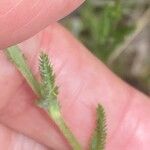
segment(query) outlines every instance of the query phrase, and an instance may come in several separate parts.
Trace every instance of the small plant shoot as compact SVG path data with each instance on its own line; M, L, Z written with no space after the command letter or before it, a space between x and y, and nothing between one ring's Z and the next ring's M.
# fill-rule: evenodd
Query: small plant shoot
M39 107L46 111L50 117L55 123L68 142L72 148L72 150L83 150L82 146L81 145L69 128L65 122L61 113L61 109L60 104L58 99L58 95L59 89L55 82L55 76L51 62L49 60L48 55L42 52L40 55L39 64L39 70L41 78L40 82L36 79L27 63L25 58L23 54L20 49L16 46L14 46L7 49L6 48L6 53L8 57L9 60L15 65L18 70L26 80L29 85L35 94L38 96L37 105ZM103 150L105 149L106 137L106 118L104 108L100 105L98 105L97 110L97 122L96 129L95 129L90 147L90 150Z
M106 118L104 108L100 105L98 105L97 110L97 123L94 135L92 141L91 146L91 150L103 150L105 149L106 139L107 134L106 131Z

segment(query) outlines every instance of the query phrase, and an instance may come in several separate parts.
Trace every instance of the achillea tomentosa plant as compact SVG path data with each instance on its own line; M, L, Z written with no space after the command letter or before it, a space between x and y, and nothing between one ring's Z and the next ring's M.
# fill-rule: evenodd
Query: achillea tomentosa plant
M41 77L41 81L39 82L34 76L30 68L27 64L26 60L23 54L20 49L16 46L14 46L7 49L6 50L6 54L11 61L16 67L20 72L27 82L32 89L39 98L37 102L37 106L44 109L55 123L58 127L72 148L74 150L83 150L82 146L73 134L65 122L61 114L60 105L58 98L58 92L59 88L56 86L55 81L55 75L53 71L53 67L49 60L48 55L44 53L41 53L39 62L39 70ZM97 123L95 131L94 131L91 143L89 147L89 150L103 150L105 149L106 135L106 118L104 108L100 105L98 105L97 110Z

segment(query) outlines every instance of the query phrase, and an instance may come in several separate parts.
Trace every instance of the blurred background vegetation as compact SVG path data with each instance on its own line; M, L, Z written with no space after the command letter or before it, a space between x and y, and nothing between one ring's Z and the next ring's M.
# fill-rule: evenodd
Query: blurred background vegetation
M100 59L112 70L123 79L140 90L150 95L150 1L148 0L87 0L76 12L63 20L62 19L62 23L74 33L79 40L83 42L86 47L90 49L93 54L94 54Z

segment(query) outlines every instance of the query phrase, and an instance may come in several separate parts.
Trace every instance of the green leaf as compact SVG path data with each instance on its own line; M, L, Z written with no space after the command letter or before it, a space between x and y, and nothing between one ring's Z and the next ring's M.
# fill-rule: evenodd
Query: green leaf
M48 55L43 53L41 53L40 58L40 66L39 68L42 81L41 85L42 87L42 92L41 90L42 95L42 99L39 101L39 105L41 106L52 114L52 116L59 117L60 115L60 110L59 103L57 99L58 92L58 88L55 83L55 76L53 72L53 68L49 61Z
M98 105L97 112L97 123L93 138L92 140L91 147L90 149L93 150L103 150L105 149L106 137L107 136L106 129L106 118L104 108L100 105Z
M6 49L6 51L5 51L7 56L12 62L20 72L22 75L26 80L34 92L39 96L41 95L41 91L39 82L36 79L31 70L27 64L25 57L21 51L17 46L13 46L11 47Z
M41 53L40 58L40 65L39 70L40 68L40 73L41 77L44 90L45 91L51 94L53 93L56 98L57 93L58 95L57 87L55 85L55 76L53 72L53 66L50 64L49 59L47 54Z

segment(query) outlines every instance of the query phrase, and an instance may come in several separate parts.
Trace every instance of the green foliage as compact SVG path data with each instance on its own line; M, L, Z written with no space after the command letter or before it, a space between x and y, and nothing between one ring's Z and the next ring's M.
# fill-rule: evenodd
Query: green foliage
M55 83L55 76L53 72L52 66L49 62L49 60L48 55L47 55L43 53L41 53L40 58L40 63L39 68L41 76L42 81L41 86L42 88L41 89L42 97L40 101L39 100L39 105L41 106L48 111L50 111L50 113L54 113L58 115L58 113L60 117L60 114L58 112L60 111L59 104L57 100L58 90L58 88Z
M94 134L91 145L91 148L89 149L94 150L103 150L105 149L106 139L107 134L106 131L106 118L104 108L100 105L98 105L97 112L97 124Z
M82 150L82 147L69 128L66 124L61 114L61 111L59 103L57 96L58 96L58 88L56 85L55 80L55 76L53 70L53 68L50 62L47 54L41 53L40 58L40 62L39 67L41 78L41 84L37 81L28 65L27 66L26 60L23 54L17 46L13 46L13 47L6 49L6 53L9 59L10 60L14 63L16 67L27 81L35 93L36 94L41 98L38 102L38 106L39 106L45 110L56 124L62 133L72 147L73 150ZM97 125L92 142L91 149L92 150L104 150L106 137L106 122L105 113L103 108L100 104L97 109Z
M81 33L80 35L81 39L93 53L104 61L106 62L108 57L119 44L122 43L126 35L127 35L133 30L133 26L127 24L123 24L124 16L123 11L123 7L120 1L115 1L111 3L107 3L105 6L96 8L92 7L91 1L88 1L87 6L84 7L81 11L81 17L82 21L84 24L84 29ZM88 41L93 41L91 42Z
M51 64L49 63L49 59L47 54L41 53L40 58L40 63L39 67L40 66L39 68L42 81L42 87L44 91L42 92L46 91L47 92L42 94L45 95L51 95L53 92L53 94L55 97L58 93L57 86L55 86L55 76L52 68L53 68Z
M78 14L79 18L79 22L80 26L78 30L79 30L77 35L80 40L98 57L105 62L107 62L108 58L118 45L122 43L127 35L128 35L133 31L134 27L134 25L127 23L129 21L125 19L127 17L124 11L126 8L120 0L106 1L108 2L103 5L94 5L94 4L93 0L87 0L85 4L81 9ZM73 17L67 20L66 26L70 26L68 27L73 30L74 23L73 21ZM73 22L72 24L70 23Z
M71 131L66 124L62 117L60 108L59 103L57 97L58 93L58 89L55 83L55 75L54 75L52 66L49 61L48 56L47 54L41 53L40 60L40 64L39 66L42 82L41 84L37 81L32 72L30 68L27 64L26 60L23 54L20 49L16 46L14 46L7 49L6 50L6 54L9 60L15 65L18 70L26 80L29 85L30 85L32 89L35 93L40 99L37 103L39 104L37 105L46 110L46 111L56 124L65 137L68 141L70 145L71 145L73 150L82 150L82 149L79 143Z

